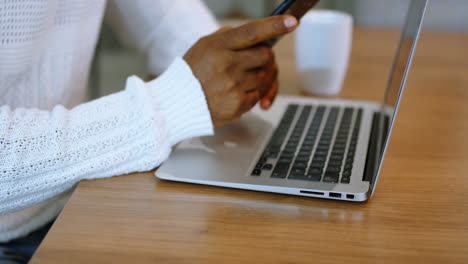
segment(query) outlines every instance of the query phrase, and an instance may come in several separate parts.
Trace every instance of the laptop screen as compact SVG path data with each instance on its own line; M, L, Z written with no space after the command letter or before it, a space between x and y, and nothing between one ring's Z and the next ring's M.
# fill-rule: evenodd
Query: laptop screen
M413 55L415 50L420 31L422 27L424 16L429 0L411 0L406 22L403 30L402 35L389 80L387 89L383 104L381 117L390 116L390 121L388 125L384 123L385 118L380 118L379 127L380 137L377 142L381 142L384 144L378 144L376 152L378 156L376 160L377 163L375 167L374 176L372 177L370 194L372 195L377 182L382 163L389 140L392 128L394 123L398 108L412 60Z

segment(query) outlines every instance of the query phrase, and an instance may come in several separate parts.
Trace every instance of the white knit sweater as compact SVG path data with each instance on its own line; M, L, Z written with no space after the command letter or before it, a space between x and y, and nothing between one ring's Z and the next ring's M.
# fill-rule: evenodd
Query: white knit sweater
M86 88L90 65L106 4L106 0L1 0L0 5L0 242L8 241L25 235L43 225L57 216L70 196L72 188L81 180L102 178L153 169L167 158L173 145L186 138L212 134L214 130L201 86L186 63L179 57L200 37L214 31L218 26L215 20L199 0L108 0L109 23L125 41L150 56L150 70L157 74L168 68L157 80L146 83L135 77L130 77L123 91L86 103L82 103Z

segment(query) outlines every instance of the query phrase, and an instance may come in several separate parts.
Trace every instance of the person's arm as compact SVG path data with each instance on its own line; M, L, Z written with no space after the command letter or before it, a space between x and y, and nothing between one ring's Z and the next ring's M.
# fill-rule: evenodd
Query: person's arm
M204 36L211 34L219 28L217 21L206 7L201 0L134 0L130 1L126 0L109 0L106 13L106 20L124 43L131 46L148 55L149 59L149 67L152 74L157 75L163 71L173 60L176 56L183 56L188 49L199 39Z
M135 172L152 170L167 158L173 145L186 138L213 134L212 122L203 91L199 82L194 76L189 66L180 58L175 60L171 67L160 77L148 83L144 83L136 77L130 77L124 91L78 106L70 110L58 105L51 112L32 109L11 109L7 106L0 107L0 215L26 208L51 198L69 189L83 179L103 178Z
M201 0L110 0L107 7L106 20L124 43L135 48L148 56L149 62L149 69L152 74L156 76L177 56L183 56L199 39L212 33L219 28L219 24L214 17ZM275 80L268 91L260 101L262 109L268 109L272 104L278 92L278 83L275 76ZM274 68L278 67L274 64Z
M49 199L69 189L81 180L110 177L140 171L147 171L157 166L168 157L171 146L186 138L213 134L213 126L220 126L236 119L249 110L268 92L275 83L277 73L271 48L256 46L261 42L293 31L297 25L297 20L289 15L264 19L238 28L221 30L198 41L183 58L177 58L164 74L149 83L145 83L136 77L129 78L124 91L78 106L70 110L57 106L51 112L31 109L11 109L7 106L0 107L0 215L26 208Z

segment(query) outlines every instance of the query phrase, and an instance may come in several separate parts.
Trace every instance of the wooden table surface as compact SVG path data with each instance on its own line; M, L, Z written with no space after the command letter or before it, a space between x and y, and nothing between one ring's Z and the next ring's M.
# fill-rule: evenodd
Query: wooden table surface
M365 203L351 203L162 181L155 178L153 172L141 173L101 180L82 182L77 189L33 259L32 263L468 263L468 139L468 34L425 32L422 36L416 55L381 176L373 199ZM349 72L340 98L380 100L387 81L387 77L399 36L398 32L389 30L356 29ZM281 70L281 94L300 94L295 70L292 37L287 37L277 47L277 55Z

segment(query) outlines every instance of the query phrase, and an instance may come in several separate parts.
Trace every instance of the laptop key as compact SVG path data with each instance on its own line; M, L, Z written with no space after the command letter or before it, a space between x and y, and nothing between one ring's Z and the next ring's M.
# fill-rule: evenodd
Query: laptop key
M313 161L313 162L317 161L318 162L324 162L326 161L326 157L324 156L314 156Z
M343 177L350 177L351 175L351 170L347 170L343 171Z
M348 177L342 177L341 181L340 182L344 184L349 184L350 182L350 178Z
M297 162L303 162L307 163L310 158L310 156L298 156L296 159Z
M335 143L334 148L339 149L345 149L346 147L346 145L344 144L338 144L340 143L336 144Z
M299 142L299 139L297 138L292 138L288 141L287 145L293 146L297 146Z
M326 172L324 177L323 182L330 183L338 183L339 177L339 173Z
M294 153L296 150L296 148L291 147L287 148L289 147L286 147L283 152L287 152Z
M327 169L327 174L328 172L331 173L339 173L341 171L341 167L337 166L328 166Z
M331 155L330 158L330 160L339 160L339 161L343 160L343 155Z
M263 166L263 170L269 170L267 171L272 170L273 166L272 164L266 164Z
M319 167L311 167L308 172L308 175L311 176L320 176L322 175L323 169Z
M280 157L280 160L279 158L278 163L285 163L290 164L292 162L292 158L288 157Z
M287 152L283 151L280 157L281 158L292 158L294 157L294 153L292 152Z
M279 152L270 151L266 151L263 155L263 157L269 158L273 158L273 159L277 158L277 157L279 153Z
M303 145L300 150L300 152L309 153L313 150L313 146L305 145Z
M325 156L329 153L327 151L317 150L315 153L315 155L320 156Z
M312 164L311 162L310 167L323 168L325 166L325 162L321 161L312 161Z
M336 166L341 167L342 163L341 161L336 161L332 160L328 162L328 166Z
M345 148L340 148L334 147L332 151L332 155L344 155L345 151Z
M281 146L283 142L285 137L286 137L286 133L281 133L281 135L273 135L273 137L271 141L270 140L270 145L274 147L276 147Z
M308 180L318 182L321 180L321 175L311 175L308 179Z
M317 150L326 151L328 151L330 148L331 147L327 144L320 144L317 146Z
M305 168L297 168L293 167L291 170L290 175L304 175L305 173Z
M301 168L305 169L307 167L307 163L305 162L301 162L296 160L296 161L293 166L293 168Z
M277 163L273 172L271 176L273 178L286 178L290 165L289 163Z
M290 138L299 139L301 137L302 133L303 132L298 131L294 130L296 131L292 131L294 132L292 133Z
M339 134L335 141L335 143L342 144L346 144L347 140L348 139L344 137L340 137ZM336 148L336 145L335 146Z
M254 170L251 175L254 176L260 176L261 172L261 169L254 169Z
M298 145L297 143L288 143L285 148L286 149L292 149L296 150L296 149Z

